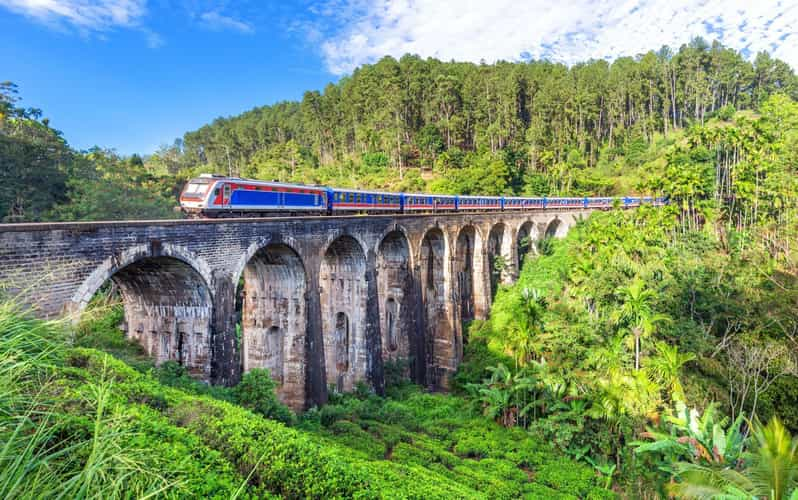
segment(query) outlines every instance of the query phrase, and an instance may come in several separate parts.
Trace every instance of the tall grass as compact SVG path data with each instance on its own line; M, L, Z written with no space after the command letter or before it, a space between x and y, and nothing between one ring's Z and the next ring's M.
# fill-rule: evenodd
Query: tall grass
M163 493L177 485L162 478L148 462L147 451L128 446L135 434L117 407L111 403L113 380L103 377L91 384L81 403L82 415L73 415L56 405L57 396L63 389L54 377L57 370L63 368L63 356L69 345L68 325L63 321L44 321L31 318L18 303L0 301L0 498L145 498Z

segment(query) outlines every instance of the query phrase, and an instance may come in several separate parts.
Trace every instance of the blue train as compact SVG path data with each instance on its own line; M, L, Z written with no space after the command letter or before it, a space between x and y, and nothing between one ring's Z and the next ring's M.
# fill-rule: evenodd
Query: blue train
M325 215L363 213L429 213L502 211L554 209L612 208L616 203L624 207L635 207L644 204L660 205L665 203L665 199L648 197L595 197L567 198L444 195L416 193L398 193L334 188L243 179L210 174L203 174L187 183L180 195L180 209L190 217L235 217L304 214L320 214Z

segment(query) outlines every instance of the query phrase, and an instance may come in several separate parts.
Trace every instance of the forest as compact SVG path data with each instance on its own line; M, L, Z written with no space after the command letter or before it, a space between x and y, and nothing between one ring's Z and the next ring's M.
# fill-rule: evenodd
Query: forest
M640 189L632 172L641 169L644 150L660 138L740 112L754 112L773 93L798 99L798 80L789 65L762 52L750 62L736 51L699 38L675 51L669 48L611 62L600 60L568 66L543 61L487 64L444 62L407 55L398 60L389 57L362 67L322 91L307 91L301 102L284 102L257 108L235 117L218 119L148 156L123 157L99 147L84 152L72 149L38 109L23 108L18 88L10 81L0 85L0 215L6 221L73 220L174 217L175 196L186 179L203 172L335 186L469 194L594 195L628 193ZM643 167L646 172L661 168L660 164Z
M443 498L798 498L798 80L790 67L762 52L749 61L736 51L697 39L687 45L608 62L591 61L569 67L547 62L479 64L444 62L409 55L364 66L320 92L307 92L301 102L283 102L212 122L151 155L124 157L102 148L74 151L37 109L22 108L17 87L7 82L0 90L0 209L6 222L170 217L182 181L203 171L296 182L469 194L587 194L655 193L669 198L668 207L594 213L563 238L531 242L517 283L498 287L489 319L466 324L465 356L450 394L431 394L405 380L403 363L386 365L386 397L377 396L364 384L351 394L332 394L330 404L295 415L276 399L269 372L253 369L235 388L211 387L191 379L176 362L156 366L117 329L123 313L113 296L97 296L79 324L34 319L10 298L0 304L0 492L6 498L139 496L238 498L288 497Z

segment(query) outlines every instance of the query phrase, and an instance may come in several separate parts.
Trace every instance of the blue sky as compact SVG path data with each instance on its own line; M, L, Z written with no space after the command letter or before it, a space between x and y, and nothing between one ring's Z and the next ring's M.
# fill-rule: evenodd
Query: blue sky
M290 2L182 0L0 0L0 79L18 83L25 106L39 107L75 148L87 148L94 145L114 148L123 154L152 152L159 146L218 117L232 115L259 105L300 98L305 89L320 89L358 66L387 54L398 56L408 52L450 60L485 61L545 58L570 63L591 58L610 59L668 45L676 47L698 34L752 54L764 49L798 67L798 2L777 0L564 0L557 2L542 0L335 0Z

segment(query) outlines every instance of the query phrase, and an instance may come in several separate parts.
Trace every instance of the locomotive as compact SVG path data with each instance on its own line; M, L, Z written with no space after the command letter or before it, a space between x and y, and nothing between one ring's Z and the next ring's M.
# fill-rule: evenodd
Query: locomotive
M644 204L661 205L665 203L665 199L649 197L575 197L567 198L446 195L418 193L404 193L336 188L244 179L213 174L202 174L197 178L188 181L179 198L181 211L190 217L252 217L278 215L343 215L348 214L473 212L554 209L578 209L589 208L608 209L617 205L625 208L636 207Z

